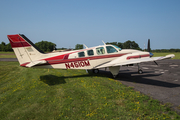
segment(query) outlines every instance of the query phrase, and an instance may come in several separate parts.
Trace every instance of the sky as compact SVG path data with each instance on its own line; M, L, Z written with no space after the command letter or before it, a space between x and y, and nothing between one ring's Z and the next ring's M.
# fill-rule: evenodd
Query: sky
M0 0L0 42L10 43L9 42L6 35L17 34L23 34L27 37L34 43L42 41L42 40L52 42L56 44L58 48L75 48L75 44L84 44L89 47L103 45L102 40L105 42L125 42L128 40L134 41L139 44L140 48L144 49L144 44L147 48L147 43L149 38L151 41L151 49L167 49L176 48L180 49L180 0Z

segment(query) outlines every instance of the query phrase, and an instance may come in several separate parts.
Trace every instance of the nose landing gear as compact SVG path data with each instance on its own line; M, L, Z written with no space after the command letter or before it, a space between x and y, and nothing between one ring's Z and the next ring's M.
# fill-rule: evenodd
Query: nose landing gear
M143 73L143 70L141 68L139 63L137 64L138 66L138 73L141 74Z
M139 74L142 74L143 72L140 68L138 71Z

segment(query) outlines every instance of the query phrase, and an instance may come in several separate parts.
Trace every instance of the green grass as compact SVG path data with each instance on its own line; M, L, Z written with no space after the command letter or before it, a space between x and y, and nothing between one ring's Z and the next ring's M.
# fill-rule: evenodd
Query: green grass
M0 58L16 58L15 54L13 53L15 52L0 52Z
M127 87L120 82L108 77L104 75L100 75L88 74L83 70L66 70L44 69L38 69L18 67L20 65L16 62L0 62L0 119L3 120L19 119L23 120L32 119L38 120L51 119L85 119L89 120L110 119L123 119L121 120L130 119L180 119L180 117L177 113L173 111L166 105L161 105L158 101L151 98L138 92L139 91L134 91L132 87Z
M14 52L4 52L0 51L0 54L14 54Z
M172 59L180 59L180 52L170 53L171 52L167 53L152 53L155 55L152 57L165 56L169 54L174 54L176 56Z
M14 55L1 55L0 53L0 58L16 58L16 56Z

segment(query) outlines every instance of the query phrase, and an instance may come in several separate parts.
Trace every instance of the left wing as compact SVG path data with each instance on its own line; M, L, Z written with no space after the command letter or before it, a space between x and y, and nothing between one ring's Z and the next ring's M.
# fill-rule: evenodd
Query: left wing
M129 54L126 55L121 57L119 57L107 63L100 66L95 67L97 68L101 68L115 66L120 66L124 65L135 64L145 62L155 61L160 60L169 59L175 57L175 55L173 54L168 55L160 57L151 57L141 58L131 59L127 59L128 56L129 58Z

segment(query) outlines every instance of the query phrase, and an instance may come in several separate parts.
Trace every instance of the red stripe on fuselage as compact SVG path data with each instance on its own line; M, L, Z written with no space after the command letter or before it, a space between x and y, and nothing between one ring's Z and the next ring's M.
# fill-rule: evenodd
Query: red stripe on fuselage
M70 54L66 54L64 57L64 59L68 59L69 55Z
M95 56L83 57L79 58L65 59L44 59L47 60L48 64L52 65L55 64L59 64L73 62L79 61L90 60L102 59L106 58L115 57L119 57L124 55L126 54L112 54L114 55L110 54L112 55L107 55Z
M69 54L59 56L53 57L50 59L51 58L47 59L43 59L47 61L47 63L39 65L34 65L37 66L51 65L60 64L73 62L77 62L89 60L93 60L102 59L114 57L119 57L127 54L128 53L125 54L115 54L107 55L95 56L83 57L79 58L65 59L68 57L64 57L64 59L57 59L59 58L57 57L62 58L62 56L67 56L65 55L69 56ZM29 64L29 62L22 64L19 66L26 67L27 64Z
M151 55L148 54L144 54L146 55L139 55L142 57L149 57Z

